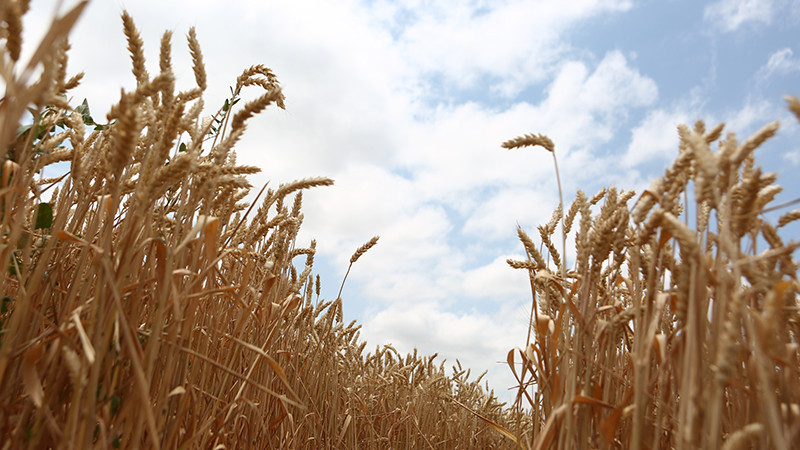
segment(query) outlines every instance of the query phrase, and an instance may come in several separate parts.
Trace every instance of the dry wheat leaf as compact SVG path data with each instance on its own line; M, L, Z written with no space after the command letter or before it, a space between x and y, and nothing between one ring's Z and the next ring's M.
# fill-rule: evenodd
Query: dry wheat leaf
M577 404L580 403L612 409L614 409L613 405L607 403L595 398L580 395L576 395L573 399L573 404Z
M43 404L43 400L44 394L43 389L36 365L43 351L43 344L39 343L28 349L24 354L21 369L23 380L25 394L29 396L35 405L40 408Z
M56 239L63 241L69 241L82 244L86 244L87 242L66 231L62 230L58 230L56 233Z
M665 361L666 357L667 336L662 333L658 333L653 338L653 346L657 356L659 364L661 364Z
M518 383L521 383L520 377L518 375L515 366L514 358L514 354L516 349L512 349L508 352L507 357L507 362L509 367Z
M71 318L74 324L78 334L80 340L87 360L90 364L94 364L96 353L90 339L86 333L81 321L76 310L73 314Z
M508 430L502 426L492 421L478 413L469 408L465 405L457 400L453 398L450 399L463 408L500 433L507 438L511 440L516 444L521 446L516 436Z
M172 396L184 394L186 391L184 387L182 386L178 386L176 387L170 391L167 397L172 397Z
M201 216L198 221L204 224L203 229L203 234L206 253L206 258L209 260L213 259L216 255L218 250L217 246L219 238L220 223L218 218L209 216Z

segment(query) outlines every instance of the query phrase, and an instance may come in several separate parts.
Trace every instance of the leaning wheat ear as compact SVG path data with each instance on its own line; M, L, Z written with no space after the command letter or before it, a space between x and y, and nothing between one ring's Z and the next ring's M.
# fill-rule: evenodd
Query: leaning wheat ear
M379 239L379 236L374 236L366 243L357 249L350 259L350 263L341 285L340 290L337 296L337 299L341 297L341 294L346 280L348 276L353 264L365 253L374 246L376 245Z
M562 248L561 263L559 266L560 276L565 277L566 249L566 229L564 221L564 214L563 197L562 188L555 150L555 146L552 140L548 136L541 134L527 134L504 142L501 146L509 150L523 147L534 146L540 146L544 148L552 154L554 160L554 164L559 194L559 199L560 219L562 227Z

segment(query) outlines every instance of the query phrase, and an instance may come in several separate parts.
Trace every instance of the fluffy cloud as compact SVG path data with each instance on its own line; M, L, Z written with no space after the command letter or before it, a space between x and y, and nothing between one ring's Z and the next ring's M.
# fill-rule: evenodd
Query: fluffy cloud
M726 125L726 129L737 134L740 139L744 139L752 133L781 115L781 111L771 102L761 99L748 99L741 107L727 111L723 115L722 120Z
M725 32L732 32L737 30L742 26L749 23L759 23L765 25L769 25L772 19L775 10L772 0L722 0L707 6L704 10L704 18L718 28Z
M391 344L402 353L412 352L415 347L423 354L439 353L440 359L447 359L449 367L460 361L463 367L472 369L472 380L485 370L489 371L490 386L504 400L509 400L511 396L505 391L514 384L509 367L504 362L505 356L509 350L517 346L523 346L527 330L525 308L510 313L500 314L488 314L475 311L462 310L453 312L442 310L441 305L434 303L407 302L393 305L366 319L363 328L363 334L378 342Z
M657 109L648 113L646 117L632 130L630 143L622 161L626 167L634 167L640 164L653 161L668 161L677 154L679 140L677 130L678 124L686 124L690 122L690 113L681 109L666 110L662 109Z
M774 52L770 56L766 64L760 68L756 75L756 80L763 83L772 77L777 75L780 76L790 74L790 73L800 71L800 58L794 58L792 50L787 47Z
M472 3L453 1L431 3L425 8L416 8L413 4L406 8L397 6L393 23L398 32L399 47L405 59L425 74L440 74L447 83L452 83L458 88L468 87L481 80L484 75L497 78L492 87L493 92L508 96L518 93L524 86L544 80L554 64L568 49L561 38L568 28L582 21L602 13L626 11L633 4L626 0L573 0L557 3L542 1L511 1L492 3Z

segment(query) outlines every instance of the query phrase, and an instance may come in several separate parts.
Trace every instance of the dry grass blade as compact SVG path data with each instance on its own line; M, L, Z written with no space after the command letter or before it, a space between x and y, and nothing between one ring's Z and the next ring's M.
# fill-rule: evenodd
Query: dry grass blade
M523 448L520 444L516 436L504 427L487 418L472 410L462 403L455 399L450 399L455 403L469 412L493 429L499 432L500 434L509 439L519 446L519 448Z

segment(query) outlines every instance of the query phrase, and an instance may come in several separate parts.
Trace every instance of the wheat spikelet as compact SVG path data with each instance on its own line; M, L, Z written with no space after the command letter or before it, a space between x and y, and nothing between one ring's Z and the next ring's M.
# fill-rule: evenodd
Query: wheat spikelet
M235 114L231 123L231 133L243 128L247 119L260 112L270 104L282 101L283 95L279 87L274 87L258 98L246 104L240 111Z
M137 112L136 105L132 103L129 96L122 92L120 101L116 112L118 119L113 128L113 143L110 148L107 158L109 169L109 177L118 181L123 170L130 159L137 142L139 131L137 120Z
M153 180L153 187L151 193L154 197L159 198L165 193L168 188L185 179L188 174L192 172L196 167L194 157L183 153L170 160L169 164L159 169Z
M547 267L545 261L533 242L524 230L518 225L517 230L518 237L522 243L529 257L533 259L537 266L537 269L543 269Z
M710 144L717 140L721 135L724 129L725 125L724 123L720 123L714 127L711 131L707 132L704 136L704 138L707 144Z
M168 30L163 33L160 43L159 60L159 68L161 73L172 72L171 45L172 31Z
M539 226L538 228L543 245L547 248L548 253L553 260L554 265L557 267L561 267L561 259L559 254L552 242L549 236L553 233L549 229L549 224L546 226ZM556 224L559 217L560 219L560 211L558 216L556 218Z
M764 142L775 135L779 127L779 122L776 121L766 125L744 141L739 147L736 152L732 155L731 159L735 166L739 166L739 164L752 154L752 152Z
M68 82L66 79L68 60L68 52L70 48L69 40L64 39L57 48L56 55L56 67L54 92L53 93L55 98L65 94L70 89L76 87L83 75L82 73L77 75L77 78L73 77L69 81L72 84L68 86ZM68 105L60 105L67 107L63 109L68 109Z
M197 85L201 91L205 91L207 87L207 79L201 50L196 36L195 27L190 27L187 38L191 56L192 55L193 69Z
M262 169L256 166L244 165L235 166L232 161L231 163L222 167L217 167L216 170L218 174L225 175L248 175L260 173ZM214 167L207 163L201 165L204 167Z
M754 202L754 209L759 212L763 210L767 204L774 200L774 198L784 189L777 185L771 184L766 186L759 190L759 191ZM765 178L766 180L771 178Z
M44 167L51 164L64 161L72 160L74 156L74 150L70 149L65 149L49 153L43 156L39 159L40 167Z
M2 37L5 38L5 46L11 60L15 62L19 60L22 43L22 28L23 30L22 20L27 2L23 2L18 0L9 0L2 3L2 21L5 22L4 32Z
M695 173L694 180L696 184L695 195L697 203L709 202L712 206L716 205L719 194L715 189L716 176L718 169L717 159L711 151L706 140L697 132L688 132L686 128L681 128L681 132L686 133L681 139L686 141L688 148L691 152L694 162Z
M738 450L747 448L751 448L748 442L750 440L761 436L764 432L764 425L758 422L749 424L738 430L730 434L723 444L722 446L722 450Z
M580 208L586 203L586 195L580 190L578 190L576 198L573 202L569 209L564 221L564 233L568 234L570 231L575 217Z
M799 219L800 219L800 210L795 210L788 212L781 216L778 220L777 224L777 228L783 227Z
M536 263L532 261L521 261L510 259L505 260L509 266L516 269L524 269L533 271L538 270L540 266Z
M553 153L555 149L553 141L547 136L540 134L527 134L511 140L506 141L501 144L501 147L508 149L514 149L529 146L540 146Z
M550 236L554 233L559 221L562 216L562 208L559 204L555 210L554 210L550 220L545 227L539 226L540 232Z
M242 87L255 85L260 86L266 90L271 91L280 87L278 79L270 69L263 65L260 64L252 66L247 69L238 77L236 82L237 90L240 90ZM276 105L282 109L285 109L284 98L282 94L276 99ZM264 76L263 78L256 76L258 75Z
M291 210L290 216L295 217L296 217L300 215L300 213L302 206L303 193L304 192L300 191L295 196Z
M784 98L788 105L788 107L798 120L800 122L800 101L797 96L785 96Z
M281 184L277 190L270 196L265 199L265 203L268 205L277 200L281 200L288 195L294 192L315 187L326 186L330 186L335 183L332 179L324 177L310 177L284 184Z
M128 50L130 54L133 68L132 72L136 79L138 84L142 85L148 82L149 76L145 66L145 60L143 48L143 42L132 18L126 10L123 10L122 17L124 32L128 42Z
M755 204L759 193L764 185L761 170L757 168L744 177L731 191L732 201L732 216L730 226L737 238L742 236L746 233L757 214Z
M380 237L378 236L374 236L367 242L363 245L358 248L350 258L350 264L354 263L370 249L376 245Z

